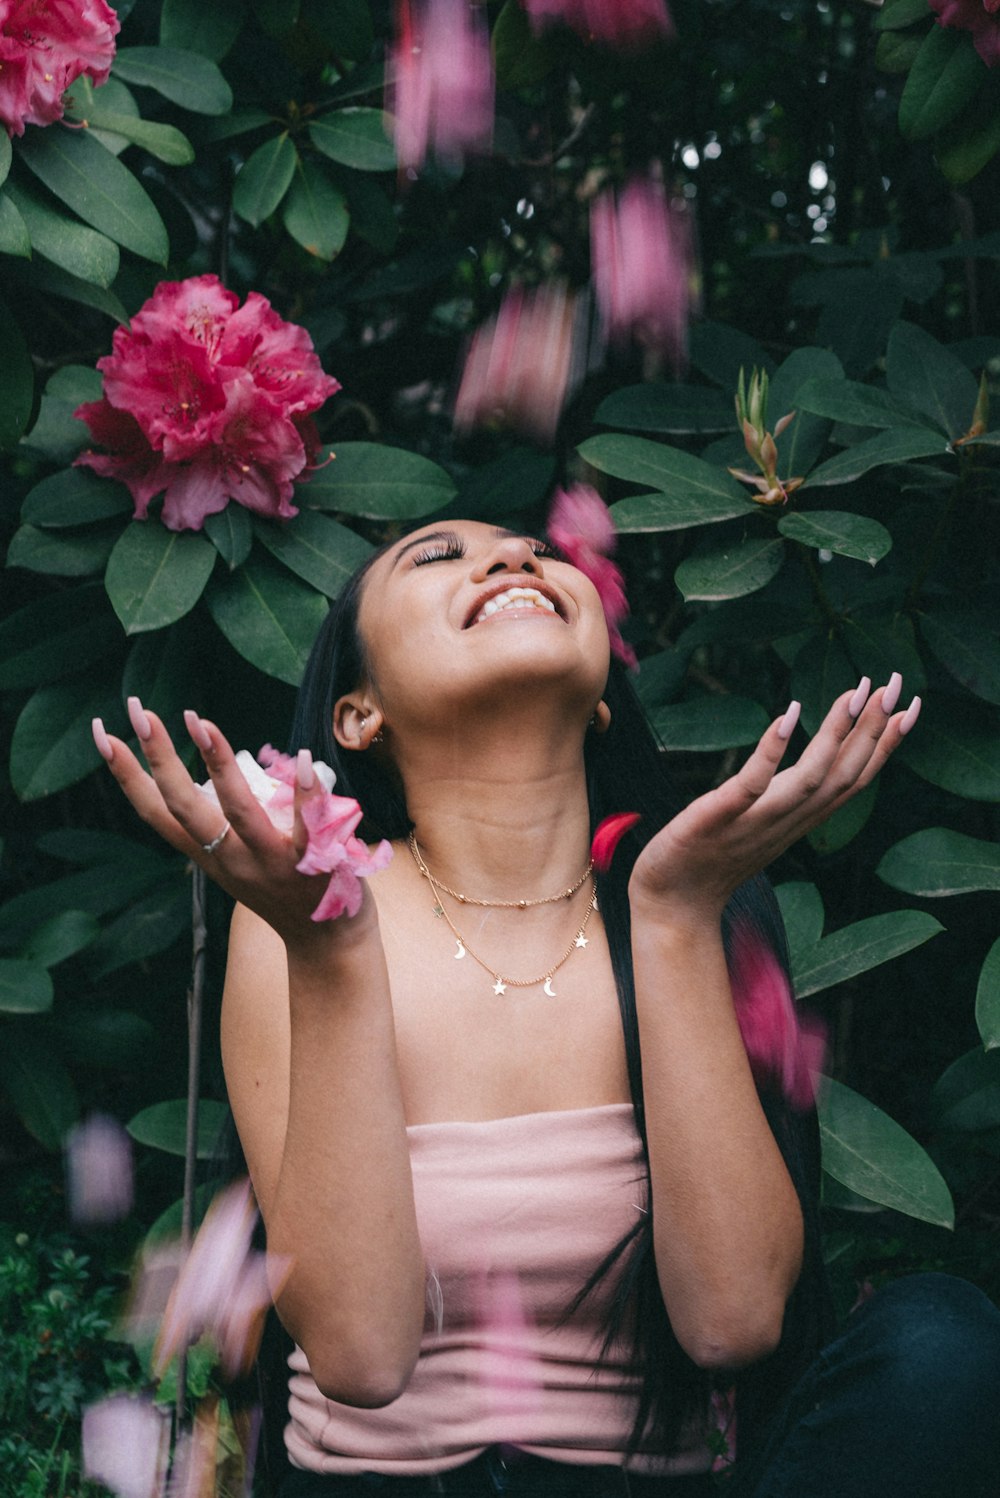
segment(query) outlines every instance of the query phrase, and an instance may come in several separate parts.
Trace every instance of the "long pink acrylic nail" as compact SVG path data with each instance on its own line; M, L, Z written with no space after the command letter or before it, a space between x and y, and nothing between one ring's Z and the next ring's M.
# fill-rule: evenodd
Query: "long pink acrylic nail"
M152 727L138 696L130 696L127 700L128 715L133 728L140 740L146 741L151 737Z
M777 732L779 739L786 740L790 737L799 719L801 708L801 703L793 699L778 725Z
M902 686L902 678L899 672L893 672L884 690L881 703L882 709L887 716L893 712L899 699Z
M858 716L867 701L871 688L871 679L865 674L860 680L848 704L849 715L854 719Z
M108 764L113 761L114 751L101 718L96 716L92 721L92 733L97 750Z
M899 723L899 731L902 736L908 734L915 724L921 710L922 700L919 695L915 695Z
M303 748L298 751L296 759L296 777L299 788L304 791L311 790L315 782L315 775L311 752L308 748Z
M212 746L212 740L200 717L192 710L185 710L183 714L184 720L190 736L198 748L205 752L209 751Z

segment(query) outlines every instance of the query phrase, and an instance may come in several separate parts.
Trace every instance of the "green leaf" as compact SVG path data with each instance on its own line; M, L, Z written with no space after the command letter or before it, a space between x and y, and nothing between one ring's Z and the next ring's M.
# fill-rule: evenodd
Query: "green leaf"
M463 479L459 493L453 502L457 513L468 519L479 519L491 523L503 523L521 511L545 503L554 487L556 472L555 459L550 455L524 447L507 448L498 458L473 470Z
M25 1128L47 1149L54 1152L60 1149L64 1135L78 1119L79 1107L73 1084L61 1060L25 1023L16 1021L5 1027L4 1045L0 1047L0 1084Z
M932 611L918 616L920 632L938 660L961 685L976 696L992 704L1000 705L1000 635L996 631L994 619L985 613L946 599L940 603L933 599L931 603Z
M120 638L120 632L98 584L49 593L0 620L0 690L32 688L80 673L113 649Z
M39 256L23 269L21 276L36 291L96 309L119 323L125 323L129 319L122 303L114 293L74 275Z
M678 641L678 647L670 647L653 655L644 657L639 666L638 677L635 684L640 701L648 715L672 700L679 690L685 677L689 655Z
M813 947L797 952L793 969L793 985L798 998L809 996L864 973L919 946L944 929L937 920L925 912L904 910L875 916L855 923L816 942Z
M679 492L634 495L613 504L609 509L620 534L634 534L680 530L716 523L752 514L748 493L742 491L727 497Z
M1000 1047L1000 938L991 947L983 964L978 980L975 1011L977 1024L984 1046L988 1050Z
M20 157L46 187L96 230L145 259L165 265L169 248L166 228L150 198L130 171L86 131L52 130L29 133L21 144Z
M675 582L686 601L699 600L718 601L743 596L763 588L776 576L784 561L785 551L783 542L770 538L754 538L734 543L721 549L699 552L684 560L675 571Z
M300 0L251 0L251 7L260 25L268 35L278 38L282 37L296 25L299 19L300 7Z
M89 121L91 110L95 108L136 121L140 119L140 110L134 96L124 83L110 77L98 90L94 88L89 78L82 74L74 82L70 91L65 97L67 118L79 121ZM109 151L118 157L129 145L128 138L96 127L93 131L95 138Z
M229 52L238 36L244 21L244 0L212 0L211 5L202 0L163 0L160 17L159 41L162 46L198 53L217 63Z
M879 38L876 48L875 58L876 66L884 72L902 74L908 73L920 49L922 38L916 35L901 35L895 32L888 32ZM919 0L922 5L925 0Z
M883 7L874 18L875 29L881 31L905 28L918 21L926 19L929 14L927 0L887 0Z
M0 450L10 450L18 444L30 418L34 396L34 377L31 356L20 326L4 304L0 301Z
M718 390L682 384L644 383L616 389L599 404L594 419L607 425L630 430L679 434L704 434L732 431L735 425L734 405Z
M874 809L878 791L878 783L874 782L853 796L822 823L807 834L809 844L819 854L828 855L839 851L853 840L868 822Z
M98 917L121 908L151 887L160 885L165 877L170 877L170 868L166 860L149 858L143 863L134 858L124 865L102 864L97 870L90 868L79 870L45 885L28 890L6 902L0 909L0 942L7 948L18 946L25 926L46 919L57 902L66 908L86 909Z
M57 576L83 577L92 575L103 570L117 538L113 533L92 533L73 535L67 532L54 533L23 524L13 535L7 554L7 566Z
M727 396L735 397L740 368L748 372L755 367L773 375L774 363L762 346L753 338L736 328L720 323L705 320L695 324L691 329L689 341L692 366L721 387Z
M47 969L58 965L94 942L100 932L100 927L93 914L81 910L68 909L59 912L33 930L28 937L22 949L22 957Z
M352 230L363 238L381 255L387 256L392 252L398 239L399 227L393 203L378 180L358 172L345 170L341 175L342 184L347 194Z
M104 1070L108 1068L134 1072L145 1065L158 1044L157 1032L148 1021L129 1011L103 1009L89 1012L75 1009L71 1014L59 1014L55 1026L62 1050L75 1065Z
M236 651L261 671L293 685L299 684L314 638L328 611L327 599L269 562L250 560L238 571L213 581L206 594L206 602L214 620Z
M928 897L946 896L981 891L1000 891L1000 845L940 827L920 831L905 838L888 850L876 869L878 877L894 888L913 894Z
M38 1013L50 1010L53 1000L54 992L51 977L43 964L21 958L11 959L0 959L0 1013Z
M8 193L0 193L0 253L27 259L31 257L31 241L27 226ZM0 132L0 141L6 140L6 136Z
M923 1221L950 1228L954 1222L954 1211L950 1193L936 1166L919 1144L888 1115L841 1083L828 1079L822 1086L818 1102L823 1168L836 1180L867 1199Z
M345 241L349 225L349 213L344 195L316 163L300 158L291 186L284 202L283 220L286 230L307 252L321 260L331 261L338 255Z
M498 86L502 89L517 89L534 86L544 78L552 68L556 56L554 44L545 36L537 37L532 30L528 16L517 0L507 0L497 18L492 31L491 42Z
M350 106L312 120L309 125L310 139L314 147L331 160L362 171L381 172L394 170L396 163L394 144L391 138L393 122L382 110L363 106Z
M763 708L752 700L737 696L719 695L699 698L663 707L653 714L653 726L668 750L701 751L718 751L756 743L768 725L769 719Z
M802 703L802 723L808 733L814 734L835 697L857 685L859 673L845 649L839 636L825 630L813 632L807 642L795 657L790 684L792 696Z
M877 467L911 460L915 458L943 455L948 451L947 441L941 433L917 426L909 426L904 428L894 428L857 443L818 466L807 476L805 486L812 488L824 485L850 482Z
M977 382L964 364L921 327L900 321L890 336L886 365L889 391L897 400L919 412L954 439L963 435L971 425L978 394Z
M0 186L4 183L9 173L13 158L12 146L10 137L5 134L0 137Z
M917 418L881 388L846 379L812 378L805 382L798 392L798 405L804 410L851 426L881 428L891 428L910 424L919 425Z
M332 452L334 460L320 467L296 493L298 503L309 508L339 511L346 514L386 520L407 520L420 518L451 503L455 495L455 485L446 471L419 454L385 445L365 442L351 442L324 449L319 462Z
M898 280L884 264L878 262L870 268L847 267L823 276L822 308L813 338L815 343L833 350L850 376L863 376L882 357L890 330L902 310L904 294Z
M672 498L682 498L692 505L700 501L719 510L724 505L733 506L732 514L747 514L748 502L746 493L729 473L681 450L640 437L604 434L587 439L578 448L581 458L600 471L665 492Z
M924 708L917 730L905 740L898 753L904 763L924 779L957 795L973 801L1000 802L1000 742L995 713L967 698L948 698L938 692Z
M975 50L971 36L935 24L927 34L913 63L900 99L899 126L902 134L909 140L926 139L952 120L972 98L987 76L985 65Z
M843 370L837 355L826 349L806 347L795 350L789 355L771 378L769 392L769 424L772 430L784 415L794 412L794 418L777 439L780 472L789 477L802 475L814 465L826 445L829 432L829 422L804 411L799 400L799 391L814 379L843 377Z
M25 498L22 508L22 518L26 523L45 528L67 528L130 513L134 507L131 497L123 485L99 476L86 468L72 467L51 475L33 487Z
M191 532L173 532L154 520L129 523L116 543L108 561L105 580L108 596L127 634L163 628L187 614L198 601L212 572L216 554L214 548L203 537Z
M175 104L192 112L213 116L226 114L232 107L232 94L228 84L214 62L197 52L174 47L159 46L118 49L112 68L114 75L131 84L150 87Z
M265 521L256 523L254 529L259 540L277 560L329 598L335 598L358 567L374 550L371 544L334 520L315 511L303 510L295 519L281 526Z
M168 165L177 166L187 165L194 161L195 153L191 143L181 131L169 124L153 122L112 111L95 107L88 116L88 126L95 130L109 132L129 143L137 145Z
M265 142L252 153L237 176L233 193L233 206L238 215L255 227L274 212L285 195L294 175L298 157L295 146L286 131Z
M10 750L10 782L22 801L38 800L74 783L93 771L100 761L91 734L91 719L102 714L109 700L113 700L116 684L109 681L94 680L89 675L72 683L41 687L26 703L15 724Z
M253 528L249 513L245 507L230 502L223 510L207 516L204 525L205 532L231 572L242 565L249 555L253 540Z
M804 881L793 881L776 887L775 893L786 930L793 968L799 960L798 954L814 946L821 938L824 921L824 908L821 894L814 884Z
M185 879L170 887L158 889L130 907L112 923L104 928L89 953L93 979L97 982L133 962L142 961L159 954L171 946L191 928L191 895Z
M204 624L196 615L190 614L167 630L150 632L136 636L130 648L122 679L122 700L133 694L145 702L155 704L157 713L166 723L172 738L180 733L180 743L186 745L188 736L181 719L183 709L191 706L192 683L204 681L206 641Z
M137 1142L183 1158L185 1154L187 1104L185 1098L157 1103L143 1109L127 1123L127 1131ZM201 1099L198 1106L197 1159L211 1159L216 1152L220 1137L228 1121L228 1109L224 1104L213 1100Z
M976 177L1000 150L1000 119L991 92L984 90L979 96L973 111L960 117L935 144L935 157L940 171L951 184L961 185Z
M892 537L884 526L866 516L834 511L789 512L778 521L778 531L789 538L814 549L821 549L866 562L873 566L887 554L892 546Z
M374 43L374 33L370 7L367 0L338 0L336 5L331 6L328 0L301 0L301 25L317 34L333 51L337 57L361 63L368 58Z
M231 114L203 120L198 131L198 140L210 143L220 142L267 127L273 127L275 120L274 116L264 110L253 108L234 109Z
M932 1090L931 1101L937 1124L944 1129L976 1132L1000 1126L1000 1052L977 1047L955 1060L940 1077Z
M926 677L922 661L916 646L914 629L911 620L900 612L884 614L859 613L843 621L841 639L850 660L854 682L862 675L868 675L875 684L887 681L894 670L901 672L908 693L922 693L926 686Z

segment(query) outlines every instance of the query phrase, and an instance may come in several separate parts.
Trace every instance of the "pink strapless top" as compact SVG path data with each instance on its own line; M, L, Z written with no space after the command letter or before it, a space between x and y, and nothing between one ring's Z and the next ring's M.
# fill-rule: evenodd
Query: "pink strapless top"
M634 1223L647 1201L645 1170L630 1104L594 1108L523 1115L482 1122L450 1122L412 1126L408 1131L419 1229L427 1266L427 1314L419 1362L403 1395L385 1408L370 1410L339 1404L321 1396L300 1348L288 1359L292 1371L286 1444L292 1465L323 1474L371 1470L408 1476L458 1466L500 1442L559 1462L621 1463L636 1411L636 1380L616 1351L600 1352L614 1270L570 1318L567 1307L604 1257ZM634 1466L678 1473L707 1470L712 1458L702 1444L665 1459L636 1458Z

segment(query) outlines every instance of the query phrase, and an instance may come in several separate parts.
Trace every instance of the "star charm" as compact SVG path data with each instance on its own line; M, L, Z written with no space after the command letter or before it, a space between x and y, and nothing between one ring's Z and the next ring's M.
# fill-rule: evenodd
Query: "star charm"
M581 930L575 939L574 947L581 948L585 948L588 944L588 940Z
M439 919L443 917L444 913L443 909L439 903L433 907L433 913L435 917Z
M501 995L506 994L507 986L500 977L497 977L495 984L493 986L493 992L497 995Z

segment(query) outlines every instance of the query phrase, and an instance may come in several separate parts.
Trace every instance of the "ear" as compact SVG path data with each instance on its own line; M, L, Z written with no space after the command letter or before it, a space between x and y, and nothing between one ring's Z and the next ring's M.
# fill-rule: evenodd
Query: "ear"
M384 721L381 711L373 702L368 692L360 691L346 695L338 700L334 707L332 728L335 739L342 748L357 751L366 750L381 731Z
M611 723L611 711L606 702L602 699L598 704L591 720L591 724L596 734L601 735L606 733Z

